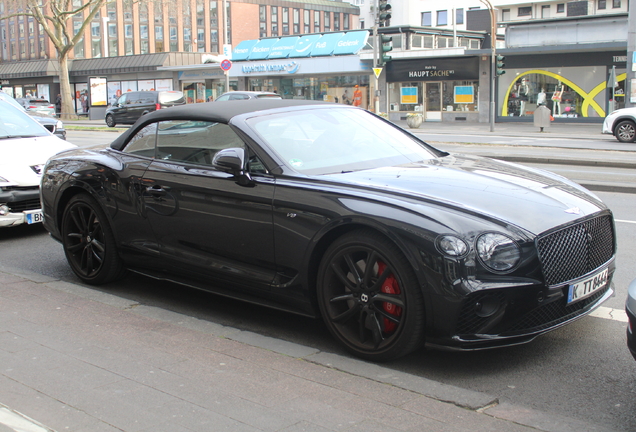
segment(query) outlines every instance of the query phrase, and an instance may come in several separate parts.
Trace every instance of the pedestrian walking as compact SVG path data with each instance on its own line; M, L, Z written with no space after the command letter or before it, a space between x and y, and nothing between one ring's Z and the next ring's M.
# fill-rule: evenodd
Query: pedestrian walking
M58 94L55 103L56 111L56 115L61 116L62 102L61 94Z

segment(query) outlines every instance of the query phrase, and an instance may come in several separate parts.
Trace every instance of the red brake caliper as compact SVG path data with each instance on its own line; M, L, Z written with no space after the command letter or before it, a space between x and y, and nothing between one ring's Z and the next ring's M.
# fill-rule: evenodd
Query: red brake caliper
M400 294L399 284L393 274L391 274L386 278L381 287L381 291L386 294ZM396 317L401 316L402 312L402 308L393 304L385 301L382 305L384 311ZM384 322L385 332L389 333L395 330L397 324L387 318L383 318ZM384 262L378 261L378 277L382 274L387 266Z

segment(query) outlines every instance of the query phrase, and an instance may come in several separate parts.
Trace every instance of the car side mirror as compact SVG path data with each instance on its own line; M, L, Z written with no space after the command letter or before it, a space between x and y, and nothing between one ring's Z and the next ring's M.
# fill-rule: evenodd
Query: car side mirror
M244 171L245 163L245 157L246 153L243 148L227 148L219 151L215 154L212 161L212 165L216 168L222 171L227 172L239 177L239 184L246 185L251 182L250 174Z

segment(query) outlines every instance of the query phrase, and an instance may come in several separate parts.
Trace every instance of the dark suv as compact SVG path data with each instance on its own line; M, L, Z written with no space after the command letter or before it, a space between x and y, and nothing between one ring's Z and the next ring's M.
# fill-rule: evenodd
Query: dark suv
M133 91L124 94L111 106L106 110L105 121L109 127L114 127L118 124L133 124L143 115L147 113L177 105L182 105L186 103L184 95L181 91Z

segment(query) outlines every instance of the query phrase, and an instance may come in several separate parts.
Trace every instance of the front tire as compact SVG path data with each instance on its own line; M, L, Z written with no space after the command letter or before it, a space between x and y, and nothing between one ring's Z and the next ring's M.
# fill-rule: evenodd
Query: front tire
M62 220L62 241L65 254L70 265L75 274L85 283L96 285L107 283L122 277L125 271L123 264L117 252L115 239L105 214L97 202L87 194L80 194L73 197L69 202L64 212Z
M116 122L113 115L112 114L108 114L105 120L108 127L114 127L116 126Z
M627 120L619 122L615 129L615 135L618 141L626 143L633 143L636 139L636 125L634 122Z
M345 235L334 242L327 250L320 265L317 284L318 303L324 320L331 333L354 355L371 361L386 361L403 356L420 347L424 341L425 317L423 296L413 269L397 246L378 233L370 230L359 230Z

